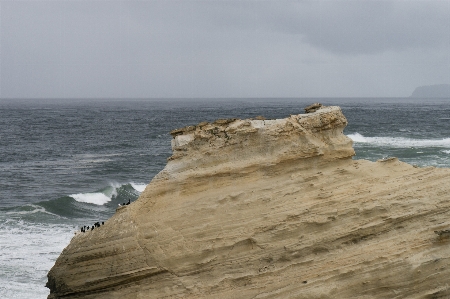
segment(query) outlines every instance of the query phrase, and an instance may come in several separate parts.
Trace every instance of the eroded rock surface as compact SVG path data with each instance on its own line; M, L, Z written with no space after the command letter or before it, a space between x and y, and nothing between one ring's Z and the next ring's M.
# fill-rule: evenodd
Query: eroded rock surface
M342 133L347 123L339 107L320 107L316 112L275 120L220 120L213 123L205 123L172 131L173 154L164 170L155 177L137 201L120 209L100 228L84 234L77 234L62 253L49 273L50 298L311 298L446 298L450 296L448 285L450 270L450 241L433 232L445 232L450 226L450 171L446 169L413 167L394 158L376 162L351 159L354 154L351 140Z

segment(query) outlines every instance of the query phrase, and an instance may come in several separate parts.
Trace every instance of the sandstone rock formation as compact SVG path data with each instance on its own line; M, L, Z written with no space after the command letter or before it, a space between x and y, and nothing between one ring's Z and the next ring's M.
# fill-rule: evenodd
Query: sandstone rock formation
M351 159L354 154L351 140L342 133L347 122L339 107L322 107L313 113L296 115L276 120L220 120L172 131L173 155L166 166L151 182L136 202L118 209L115 215L100 228L88 233L76 235L58 259L48 275L49 298L304 298L449 298L450 241L434 233L450 228L450 170L430 167L420 168L403 163L394 158L374 162Z
M313 104L308 106L304 109L305 111L305 113L312 113L320 109L323 105L319 103L315 103Z

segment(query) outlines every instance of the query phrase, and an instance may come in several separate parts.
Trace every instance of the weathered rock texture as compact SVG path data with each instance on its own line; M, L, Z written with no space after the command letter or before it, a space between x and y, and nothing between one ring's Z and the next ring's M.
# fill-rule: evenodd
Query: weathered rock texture
M58 259L48 275L49 298L317 298L449 298L450 242L444 234L433 233L450 229L450 169L418 168L401 162L394 158L376 162L351 160L354 153L350 139L342 134L347 122L338 107L321 107L317 112L276 120L221 120L173 131L173 154L164 170L154 178L136 202L121 208L100 228L88 233L76 235Z

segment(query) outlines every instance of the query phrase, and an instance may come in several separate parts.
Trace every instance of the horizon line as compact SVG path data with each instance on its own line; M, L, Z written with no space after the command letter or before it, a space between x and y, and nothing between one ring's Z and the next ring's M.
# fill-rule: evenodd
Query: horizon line
M22 97L0 98L0 100L204 100L239 99L399 99L418 98L420 97L402 96L383 96L379 97L375 96L322 96L324 97L316 96L309 97L116 97L118 98L112 97L38 97L34 98L30 97ZM434 98L448 98L446 97L431 97Z

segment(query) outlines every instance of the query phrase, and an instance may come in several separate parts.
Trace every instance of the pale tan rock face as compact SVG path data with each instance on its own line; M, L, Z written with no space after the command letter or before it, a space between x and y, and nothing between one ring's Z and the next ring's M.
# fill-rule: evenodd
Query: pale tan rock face
M203 124L173 131L173 154L164 170L154 178L136 202L122 208L100 228L88 233L76 235L58 259L49 273L50 298L306 298L449 298L450 240L433 232L450 228L450 169L418 168L394 159L376 162L350 159L354 155L351 140L342 133L347 122L338 107L323 107L315 112L279 120L221 120L213 124Z

